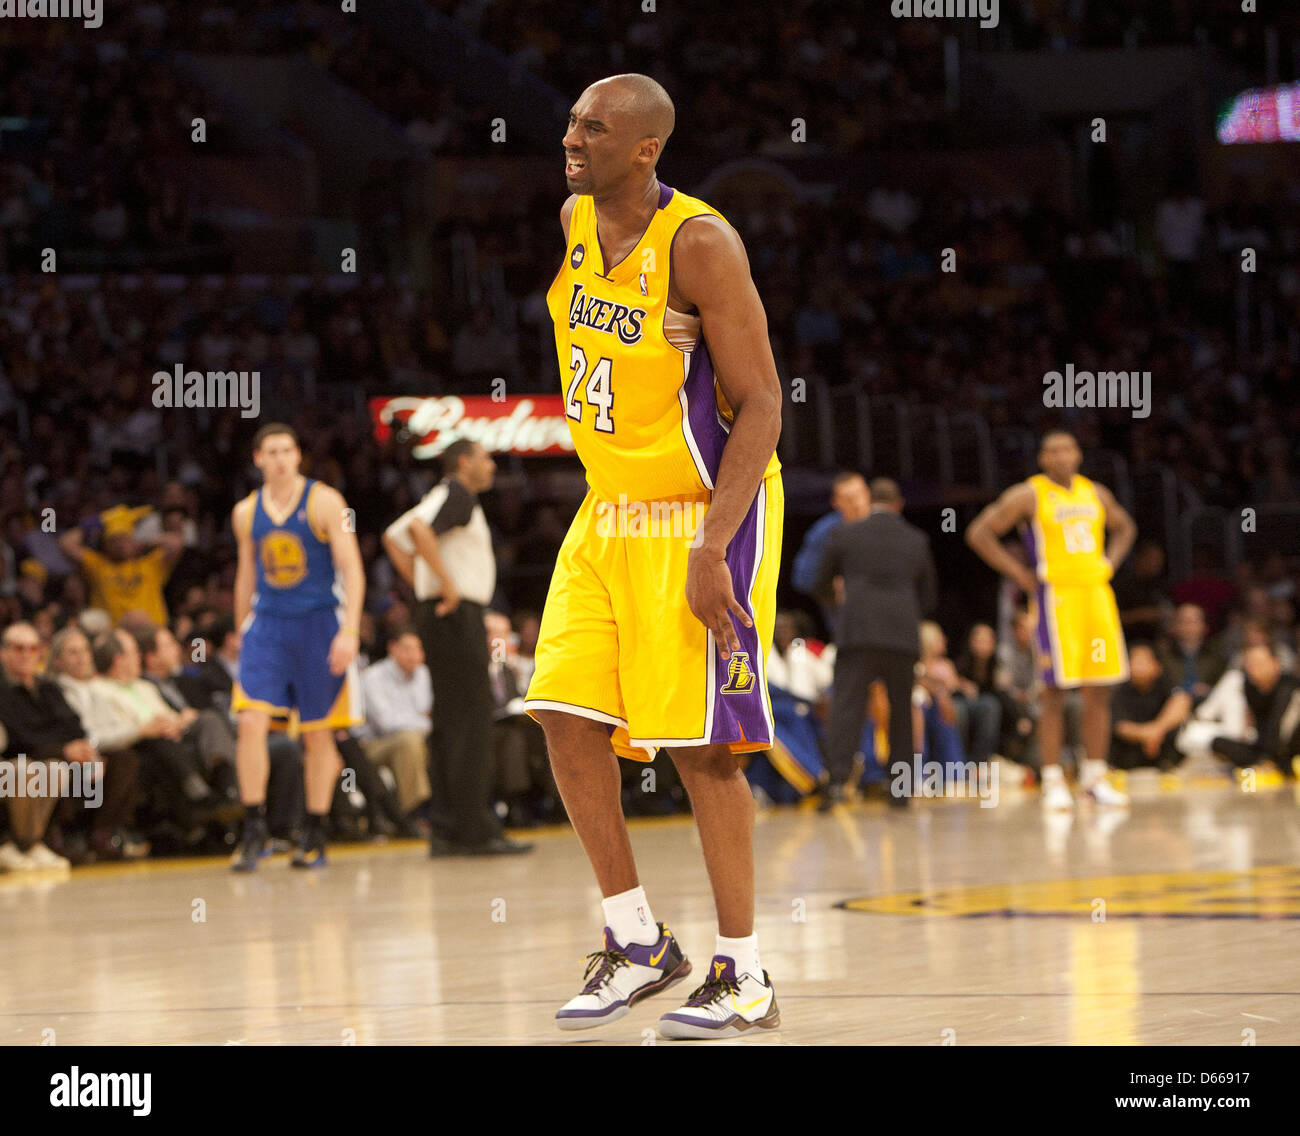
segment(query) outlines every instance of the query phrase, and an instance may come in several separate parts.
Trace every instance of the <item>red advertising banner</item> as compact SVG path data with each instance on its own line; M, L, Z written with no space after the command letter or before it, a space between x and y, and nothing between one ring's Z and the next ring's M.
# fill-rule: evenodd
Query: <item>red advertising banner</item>
M489 452L507 452L525 456L562 455L575 452L560 395L509 396L498 401L488 396L444 396L420 397L405 396L373 398L369 403L376 439L382 443L392 435L410 439L415 457L425 459L434 458L453 442L463 437L480 442Z
M1217 129L1218 140L1225 144L1300 141L1300 82L1287 85L1249 90L1237 96L1220 118Z

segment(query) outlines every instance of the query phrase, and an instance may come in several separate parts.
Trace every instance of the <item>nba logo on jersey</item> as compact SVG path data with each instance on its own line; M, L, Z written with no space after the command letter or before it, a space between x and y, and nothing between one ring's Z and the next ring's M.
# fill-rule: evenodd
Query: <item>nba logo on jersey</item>
M639 276L640 289L643 296L648 296L648 290L646 276L642 272Z
M571 258L571 266L576 269L581 265L585 255L585 250L583 244L577 244L574 249Z

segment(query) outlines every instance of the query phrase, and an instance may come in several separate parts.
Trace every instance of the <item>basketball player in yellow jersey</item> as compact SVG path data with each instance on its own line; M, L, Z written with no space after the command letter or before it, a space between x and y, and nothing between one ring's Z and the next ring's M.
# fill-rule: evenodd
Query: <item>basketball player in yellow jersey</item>
M674 125L673 103L660 85L644 75L619 75L595 83L573 105L563 143L570 196L561 209L566 255L548 293L569 425L590 486L558 556L544 612L526 709L544 727L556 782L604 896L605 944L591 958L582 991L556 1013L559 1027L576 1030L617 1020L636 1002L685 978L692 968L670 931L655 920L639 880L620 803L620 773L615 754L649 760L666 746L690 795L717 910L719 936L705 980L681 1007L659 1019L663 1037L721 1038L773 1028L780 1020L772 985L761 965L754 929L753 804L739 755L771 747L773 728L763 666L772 641L783 510L782 486L775 449L780 433L781 393L762 308L739 234L711 207L657 181L655 166Z
M1041 698L1039 728L1044 806L1067 810L1074 804L1059 765L1064 729L1064 690L1079 687L1083 702L1082 734L1087 756L1079 775L1082 788L1101 804L1125 806L1129 800L1105 781L1111 727L1110 702L1113 686L1128 678L1127 652L1110 579L1132 547L1137 526L1108 489L1078 474L1083 454L1072 434L1055 430L1043 436L1039 454L1041 473L1009 489L970 524L966 541L991 567L1017 582L1031 599L1037 621L1036 644L1044 686ZM1011 557L999 540L1013 525L1019 525L1027 547L1029 567Z

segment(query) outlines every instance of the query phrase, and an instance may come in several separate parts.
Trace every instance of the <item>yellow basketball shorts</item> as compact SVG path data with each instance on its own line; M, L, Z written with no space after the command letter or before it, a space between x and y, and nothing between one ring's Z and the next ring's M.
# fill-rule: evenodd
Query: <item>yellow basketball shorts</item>
M1113 590L1108 583L1084 585L1057 585L1042 583L1037 588L1037 647L1043 681L1050 687L1062 688L1120 683L1128 679L1127 651Z
M536 651L536 668L525 699L525 711L559 710L605 724L616 754L651 761L658 748L724 743L736 754L770 748L775 733L764 668L773 637L784 509L782 478L778 472L765 478L726 552L734 594L755 625L747 629L732 619L742 646L725 661L712 633L691 613L684 596L690 542L709 506L709 492L646 502L600 501L589 491L560 549L546 601Z

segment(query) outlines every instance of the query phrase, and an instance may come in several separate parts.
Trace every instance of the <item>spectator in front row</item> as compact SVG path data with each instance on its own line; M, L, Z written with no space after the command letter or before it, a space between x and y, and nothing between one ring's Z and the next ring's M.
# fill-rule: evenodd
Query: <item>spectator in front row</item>
M428 737L432 724L433 693L420 639L412 627L396 627L387 633L387 657L367 667L362 676L365 704L365 722L356 732L370 761L391 771L396 784L398 805L402 815L409 818L426 805L430 797L430 784L428 772Z
M73 625L55 634L51 646L50 667L69 705L74 709L103 760L104 796L99 808L87 811L89 823L88 846L98 860L136 859L148 854L149 845L132 831L139 784L140 757L132 747L141 735L138 726L122 715L105 680L96 675L89 638Z
M1175 767L1181 759L1174 744L1176 732L1187 719L1192 709L1192 696L1184 689L1175 689L1165 676L1156 652L1149 643L1139 642L1129 647L1130 679L1118 688L1112 702L1113 732L1110 761L1116 769L1130 769L1145 765L1155 765L1164 771Z
M1218 736L1210 743L1214 752L1240 768L1272 761L1287 776L1293 775L1292 759L1300 754L1300 678L1282 673L1278 657L1269 644L1251 646L1243 652L1241 695L1246 705L1249 729L1243 738Z
M1165 674L1174 687L1187 691L1195 704L1204 699L1226 670L1226 661L1215 644L1207 641L1208 626L1203 608L1193 603L1184 603L1177 608L1171 627L1172 643L1161 654L1161 664Z
M1034 646L1035 624L1026 610L1019 610L1012 616L1010 637L1002 647L1003 669L999 684L1004 708L1000 748L1003 755L1020 764L1037 768L1039 764L1036 743L1036 733L1041 677Z
M921 724L921 738L916 748L930 760L947 766L964 762L965 756L958 727L959 719L955 696L959 688L960 681L956 668L947 656L947 639L939 625L929 620L920 623L920 660L917 668L913 702L920 709ZM894 764L891 758L891 773Z
M237 797L232 799L214 793L205 776L204 762L194 739L185 737L197 718L197 712L177 713L168 706L154 686L141 678L139 648L133 636L120 628L94 646L96 670L108 680L106 689L121 714L141 731L136 747L142 758L142 773L154 805L154 819L175 824L191 845L203 837L201 827L209 823L229 823L243 813Z
M193 707L176 681L181 672L181 646L168 628L151 626L134 634L140 652L142 677L155 687L169 709L191 724L183 731L188 743L194 746L203 764L206 779L218 795L234 798L238 796L238 784L235 769L237 735L229 717L214 709Z
M971 628L966 649L957 661L958 682L955 697L959 731L964 749L970 760L977 762L987 762L997 750L1001 734L1002 704L997 685L996 636L990 624L978 623Z
M516 649L511 622L504 614L489 610L483 614L489 657L489 679L493 700L493 721L488 738L494 762L496 792L507 806L506 823L511 827L529 827L561 819L562 807L545 746L545 736L539 724L524 712L522 695L526 687L519 678Z
M0 638L0 720L8 733L4 758L10 760L24 755L28 761L93 763L100 759L75 711L68 704L57 683L38 674L43 646L33 625L19 621L6 628ZM32 796L25 794L8 799L11 840L0 847L0 870L9 871L38 867L67 868L70 861L52 851L43 840L57 800L56 796Z
M1241 668L1245 651L1253 646L1270 646L1278 660L1282 672L1286 674L1295 674L1297 670L1297 658L1295 650L1287 643L1282 633L1274 634L1266 620L1248 619L1242 622L1240 629L1241 648L1231 657L1229 665L1233 668Z

